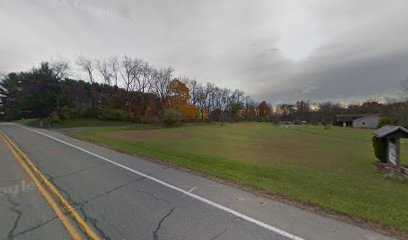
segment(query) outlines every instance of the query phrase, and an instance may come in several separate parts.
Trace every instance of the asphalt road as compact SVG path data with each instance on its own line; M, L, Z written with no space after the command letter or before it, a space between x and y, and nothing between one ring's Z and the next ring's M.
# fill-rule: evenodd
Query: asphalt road
M90 227L103 239L190 239L194 240L207 239L229 239L233 240L264 239L392 239L378 233L265 198L182 171L164 166L136 157L120 153L89 143L84 142L52 131L27 128L19 125L0 122L0 129L10 137L29 157L40 171L52 182L67 201L71 204ZM59 219L12 155L4 143L0 141L0 239L67 239L71 238Z

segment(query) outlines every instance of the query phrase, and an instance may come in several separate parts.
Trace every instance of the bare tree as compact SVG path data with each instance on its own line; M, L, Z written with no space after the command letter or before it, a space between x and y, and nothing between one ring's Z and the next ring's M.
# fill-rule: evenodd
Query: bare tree
M69 64L70 63L66 60L61 59L59 60L51 61L50 66L54 73L54 77L59 80L66 78L69 74L70 67Z
M230 107L235 106L233 107L238 107L243 108L245 96L245 94L242 90L236 89L232 92L231 92L229 101Z
M111 85L113 76L112 67L111 69L110 64L108 60L104 59L99 59L95 61L96 68L98 71L102 76L105 84L110 85Z
M152 82L154 75L154 68L151 66L146 62L144 62L140 67L140 72L138 80L139 86L139 91L145 93L150 92L150 91L152 87Z
M159 97L163 107L164 106L168 97L168 86L171 80L172 76L174 70L170 67L166 67L168 68L162 68L158 70L155 71L153 79L154 89L154 93Z
M124 56L122 59L121 63L120 74L122 78L124 85L125 88L127 93L133 91L133 83L135 79L134 72L134 64L133 59L127 56Z
M134 87L135 91L144 93L149 91L150 89L152 77L152 69L149 64L141 59L135 59L133 62L134 66L133 71L134 69L134 78L135 76Z
M109 62L110 70L112 74L112 77L114 81L114 85L117 86L118 86L118 76L120 69L120 65L119 61L117 57L109 57L108 62Z
M83 71L87 74L88 74L89 80L92 85L95 82L93 73L95 69L94 62L92 59L82 56L78 57L78 58L76 62L77 64L81 69Z
M208 92L207 101L207 105L210 111L213 111L220 108L219 106L218 108L219 98L219 88L215 86L215 85L211 83L207 83L205 90L206 91Z
M184 82L186 84L190 91L190 96L191 96L190 100L189 100L192 105L197 105L199 94L198 94L201 89L202 91L202 85L199 84L195 79L191 80L188 78L184 77L179 79L183 80L181 81Z
M203 120L205 113L205 111L209 111L209 96L211 89L211 88L205 87L200 84L197 84L196 89L194 94L196 99L195 101L195 105L199 108L201 115L202 120Z

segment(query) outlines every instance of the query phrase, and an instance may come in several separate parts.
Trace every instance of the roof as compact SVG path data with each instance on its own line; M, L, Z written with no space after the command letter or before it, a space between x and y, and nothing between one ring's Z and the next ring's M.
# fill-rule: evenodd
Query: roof
M361 117L353 120L353 121L358 120L366 120L372 118L380 118L380 115L371 115L369 116Z
M381 116L381 114L337 114L336 117L336 121L339 122L351 122L356 119L364 117L375 116Z
M408 130L405 128L401 126L397 126L387 125L373 132L374 135L379 138L383 138L390 135L399 133L403 135L404 137L408 137Z

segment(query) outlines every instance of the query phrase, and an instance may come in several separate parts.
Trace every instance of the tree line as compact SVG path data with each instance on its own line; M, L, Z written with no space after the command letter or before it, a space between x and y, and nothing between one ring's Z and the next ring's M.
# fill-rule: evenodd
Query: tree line
M7 89L7 97L4 102L5 120L14 120L24 118L47 118L53 121L72 118L98 118L106 120L119 120L143 123L157 123L161 122L172 124L181 121L187 122L200 121L206 122L211 121L256 121L279 122L283 121L331 124L336 123L336 114L380 114L391 119L396 123L408 126L408 102L398 102L382 103L370 101L364 103L345 106L331 102L313 103L306 101L299 101L294 104L280 104L273 107L265 101L256 102L243 91L238 89L221 88L212 83L202 83L186 77L175 77L173 67L156 67L139 58L133 58L128 56L94 59L81 56L76 59L75 64L79 69L86 80L71 79L73 68L69 62L63 60L44 62L30 70L16 73L10 73L2 77L0 85ZM404 81L406 89L408 93L408 81Z
M7 97L4 104L6 120L13 120L23 118L47 118L51 116L54 120L72 118L99 118L109 120L123 120L144 123L151 123L164 121L167 116L174 121L227 121L244 119L239 113L245 109L245 104L250 99L243 91L221 88L212 83L202 84L195 80L184 77L174 77L174 69L170 67L164 67L158 68L139 58L133 58L128 56L118 57L110 57L103 59L93 59L81 56L74 62L87 80L77 80L70 78L72 68L69 62L62 60L42 63L29 71L9 73L2 78L0 84L8 90Z
M360 103L345 105L330 102L316 103L312 103L304 101L299 101L294 104L278 104L275 109L276 114L272 114L273 121L289 121L297 123L300 123L304 121L314 124L336 124L336 116L340 114L349 114L353 115L366 114L378 114L385 118L387 118L391 123L406 126L408 127L408 101L391 101L384 103L376 101L368 101Z

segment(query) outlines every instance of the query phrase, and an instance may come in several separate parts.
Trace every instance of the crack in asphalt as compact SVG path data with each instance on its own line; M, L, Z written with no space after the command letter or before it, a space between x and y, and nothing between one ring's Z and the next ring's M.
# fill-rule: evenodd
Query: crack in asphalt
M103 162L102 164L100 164L93 166L77 170L78 171L75 171L65 174L53 177L54 181L56 179L63 178L69 176L75 175L81 173L82 173L88 170L98 168L105 165Z
M9 240L14 239L15 236L14 233L18 226L20 220L21 220L23 213L23 212L17 209L20 205L20 203L16 203L16 202L12 200L12 196L9 194L7 194L7 201L13 206L9 209L13 212L17 214L17 216L14 222L12 227L9 231L7 235L7 239Z
M96 195L93 197L87 200L83 201L80 205L80 207L82 207L87 204L105 195L107 195L113 192L130 185L136 182L146 179L145 177L142 177L124 184L118 186L114 188Z
M228 226L224 228L223 231L222 231L210 239L210 240L214 240L217 239L227 232L227 231L229 227Z
M142 193L149 196L157 201L161 201L167 204L168 205L170 205L170 202L168 200L161 198L158 197L153 194L142 190L136 189L136 192Z
M153 232L153 240L158 240L159 238L158 233L161 228L162 223L173 213L176 208L177 207L173 207L158 223L157 227L156 228Z
M217 239L226 233L230 227L230 223L232 222L233 223L238 223L243 221L243 219L239 217L234 217L234 218L230 220L228 225L226 225L224 229L219 233L210 239L210 240L214 240Z
M51 222L57 219L57 216L55 216L45 221L44 222L30 228L22 231L18 233L17 233L13 236L15 237L26 234L27 233L31 232L35 230L37 230L44 226L45 226Z
M137 182L144 180L147 177L141 177L126 183L118 186L102 193L98 194L91 198L86 200L81 203L74 201L69 193L68 193L60 187L53 181L57 178L52 176L48 174L44 174L51 183L60 191L64 194L70 204L72 204L75 209L80 211L83 216L85 221L91 223L93 227L97 230L100 236L104 239L111 239L98 225L98 220L89 216L84 209L85 206L91 202L106 195ZM170 204L168 200L160 198L151 193L137 189L135 191L145 194L158 201L164 202L168 205Z
M76 209L79 210L83 217L85 222L89 222L102 238L105 239L110 240L111 238L98 226L98 222L97 219L90 217L83 208L83 206L75 201L69 193L57 185L54 181L54 177L48 174L43 173L47 178L59 191L63 193L68 202Z
M91 169L97 168L105 164L98 164L98 165L85 168L65 174L57 176L52 176L51 174L43 173L44 176L63 194L66 199L72 206L72 207L80 212L86 222L89 222L102 238L110 240L112 238L108 236L102 228L98 226L98 220L88 215L84 208L88 204L93 201L99 198L139 181L146 179L146 177L141 177L137 179L127 183L121 185L102 193L98 194L95 196L80 203L74 200L70 193L63 189L54 181L58 179L84 172ZM21 231L16 234L14 233L17 227L23 213L16 208L21 204L14 203L9 196L9 202L14 206L10 209L17 214L17 218L12 229L10 231L7 238L8 240L13 239L17 236L23 235L47 225L49 223L56 219L56 216L28 229ZM135 191L146 195L154 199L154 200L163 202L167 205L170 205L169 201L165 199L157 197L152 193L138 189L135 189ZM155 240L159 239L158 235L161 225L166 218L172 214L172 213L176 208L175 206L169 213L160 220L156 229L153 233L153 237ZM40 168L41 164L40 162L32 160L35 165ZM164 170L160 169L148 175L152 175L162 170ZM63 209L64 214L68 215L65 209Z

